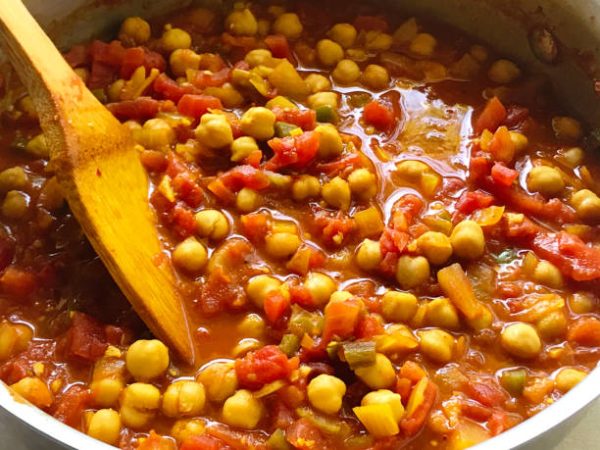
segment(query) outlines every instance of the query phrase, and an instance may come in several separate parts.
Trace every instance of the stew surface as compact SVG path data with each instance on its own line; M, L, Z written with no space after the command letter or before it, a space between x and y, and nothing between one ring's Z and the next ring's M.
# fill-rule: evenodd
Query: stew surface
M600 166L593 158L581 124L557 107L549 83L452 29L419 18L393 17L366 4L329 1L238 5L229 10L190 9L151 23L139 17L126 18L115 40L77 45L64 55L93 92L133 133L150 180L149 197L166 252L178 273L199 356L197 368L181 364L145 329L89 246L62 197L32 102L8 70L0 78L2 96L0 176L0 378L26 399L71 426L122 449L163 450L463 449L497 435L553 404L585 377L600 359L599 285Z

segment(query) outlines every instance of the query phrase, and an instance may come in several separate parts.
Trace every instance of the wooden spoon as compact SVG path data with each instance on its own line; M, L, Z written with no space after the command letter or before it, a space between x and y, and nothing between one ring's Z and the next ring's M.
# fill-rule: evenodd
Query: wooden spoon
M152 332L189 363L193 363L194 353L184 308L176 287L175 277L168 258L161 257L162 250L158 237L155 218L148 206L148 181L130 134L94 96L66 62L20 0L0 0L0 36L10 60L27 89L39 114L40 122L50 149L52 165L71 210L79 222L92 245L135 310Z

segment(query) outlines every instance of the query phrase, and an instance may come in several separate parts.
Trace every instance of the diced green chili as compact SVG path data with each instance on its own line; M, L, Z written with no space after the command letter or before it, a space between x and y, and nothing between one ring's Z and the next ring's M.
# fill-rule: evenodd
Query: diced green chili
M336 115L332 107L328 105L324 105L316 108L316 118L318 122L333 122L335 121L335 117Z
M346 342L342 344L345 360L353 370L357 367L366 366L374 363L376 358L376 346L374 341L354 341L352 342Z
M527 379L527 371L524 369L515 369L509 370L503 372L500 379L501 384L511 395L516 396L520 396L524 389Z
M311 313L296 305L292 306L292 312L288 326L288 331L301 338L305 334L311 336L316 336L321 334L324 320L322 315L317 312Z
M299 130L300 128L296 125L285 122L280 122L280 121L275 123L274 127L275 129L275 133L277 137L282 138L291 135L291 133L295 130Z
M268 449L273 450L291 450L292 447L287 441L285 433L283 430L278 428L273 432L269 438L266 443Z
M337 341L332 341L326 346L326 351L328 355L331 360L338 360L339 358L339 353L338 353L341 347L341 343Z
M327 435L340 437L347 436L352 432L349 426L345 421L324 416L307 407L301 407L296 409L296 414L301 418L307 419L323 433Z
M285 334L282 338L279 347L283 353L290 357L294 356L298 350L300 346L300 338L294 334Z

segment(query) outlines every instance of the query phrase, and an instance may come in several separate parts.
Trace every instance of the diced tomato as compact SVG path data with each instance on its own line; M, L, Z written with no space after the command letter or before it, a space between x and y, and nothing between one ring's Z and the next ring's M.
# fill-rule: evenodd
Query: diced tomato
M207 187L209 191L213 194L222 202L227 205L234 203L236 198L235 194L232 190L227 187L221 179L217 178L209 183Z
M463 193L459 199L456 204L456 209L462 213L466 215L471 213L476 210L486 208L494 203L494 197L482 191L468 191Z
M227 67L216 72L204 71L198 71L195 75L191 81L192 85L198 88L203 89L207 87L219 87L226 83L226 82L230 81L231 70Z
M251 242L256 243L263 241L270 228L269 218L266 214L258 213L241 216L242 234L248 238Z
M158 434L153 430L151 430L149 436L141 441L140 439L140 444L136 448L136 450L176 450L177 448L175 442L171 439L167 437L164 437Z
M219 178L227 188L233 192L237 192L243 188L249 188L255 190L262 190L267 188L270 184L268 176L261 170L259 170L249 165L240 165L233 168L219 176Z
M181 205L177 205L171 209L168 214L168 222L171 224L170 229L173 233L176 236L180 239L184 239L193 235L196 231L197 227L193 212L189 209Z
M89 64L90 59L90 55L87 46L83 45L75 45L65 54L63 55L64 59L68 62L71 67L76 68L85 65Z
M346 339L353 336L363 310L360 300L356 299L350 299L343 302L329 304L325 310L325 321L322 335L324 343L327 343L335 337L342 339Z
M505 126L501 126L495 132L491 141L490 142L488 151L490 152L495 160L507 163L511 162L513 160L516 150L516 146L512 139L508 130Z
M492 179L497 183L503 186L507 187L511 186L518 176L518 172L516 170L508 168L504 164L500 162L496 162L492 168L491 173Z
M315 303L309 290L303 285L292 285L289 290L290 292L290 299L292 304L297 304L305 308L310 308L315 306Z
M209 273L205 281L202 286L198 303L203 314L207 316L214 315L223 311L227 305L232 303L236 296L236 293L230 289L232 280L230 276L226 274L225 270L219 267Z
M379 270L382 275L389 277L395 276L397 264L399 257L398 253L389 252L384 254L382 251L382 256L383 256L382 260L379 265ZM381 248L381 241L380 246Z
M194 435L184 440L179 449L180 450L227 450L231 448L228 446L221 440L206 434L201 435Z
M81 362L93 362L102 356L108 346L108 342L105 328L100 322L88 315L80 312L75 312L73 315L71 325L65 336L64 347L66 356Z
M388 30L389 26L388 22L384 17L380 16L364 15L360 15L354 20L354 25L358 30L371 31L375 30L384 32Z
M380 246L382 254L385 255L389 253L399 254L403 252L411 239L410 235L407 233L402 231L398 231L390 227L386 227L383 232L380 238Z
M325 256L322 251L316 249L308 245L303 245L296 251L291 259L286 265L287 269L300 275L305 275L312 269L322 267L325 261Z
M116 75L116 69L109 65L100 62L94 61L91 66L89 80L88 78L87 84L90 89L96 89L103 88L110 84L114 79Z
M494 133L498 127L504 122L507 116L507 111L503 104L497 97L494 97L489 100L481 113L475 122L474 130L477 135L481 134L486 129Z
M39 286L38 279L34 273L13 267L8 267L4 272L0 278L0 286L3 293L16 297L25 298L34 293Z
M532 249L541 257L556 265L563 274L572 278L577 281L588 281L600 278L600 248L594 246L590 247L577 236L564 232L557 233L539 233L534 239L532 245Z
M394 203L393 207L393 211L396 212L400 211L404 214L404 218L407 224L410 224L423 208L424 204L423 200L417 196L412 194L406 194L401 197ZM393 228L401 230L403 227L398 227L393 223Z
M320 163L316 165L316 170L330 177L334 177L346 171L350 172L364 165L362 156L356 152L350 153L342 156L338 159L327 163Z
M582 317L570 325L568 330L567 337L568 341L574 343L584 346L593 347L600 346L600 320L595 317Z
M266 317L271 323L275 323L279 321L284 315L288 311L290 304L290 297L287 296L280 292L274 291L268 294L265 299L263 305Z
M487 157L479 156L471 157L469 167L469 179L472 181L477 181L491 173L491 161Z
M282 138L274 138L268 141L268 145L273 150L274 156L264 164L267 170L276 170L284 168L302 169L312 162L316 155L319 144L319 135L315 132L309 131L297 136L289 136Z
M340 212L337 214L333 215L326 212L320 212L314 215L315 226L320 230L320 234L324 242L329 245L338 245L354 230L354 220Z
M74 428L81 429L82 425L83 411L88 408L91 401L91 393L87 388L81 385L73 385L58 398L53 409L52 414L56 419Z
M105 325L105 333L108 343L112 345L121 345L124 337L125 333L124 329L118 326L112 325Z
M405 362L401 367L399 372L399 376L410 380L412 384L415 384L427 375L426 371L418 364L410 360Z
M297 420L286 429L286 437L288 442L297 450L327 450L328 448L326 440L321 433L318 428L313 425L308 419L303 418Z
M519 419L513 415L510 415L503 411L499 410L495 410L490 417L487 422L487 426L494 437L506 430L519 423Z
M114 67L119 67L122 65L126 50L120 41L115 40L109 43L107 43L97 40L96 40L91 43L89 51L93 61L108 65Z
M255 168L259 167L262 160L263 154L261 150L253 150L243 161L244 165L249 165Z
M193 94L200 93L198 89L188 84L184 86L179 84L164 73L161 73L155 80L152 87L154 92L162 98L177 102L186 94Z
M493 412L491 408L482 405L474 401L464 400L466 401L461 402L461 411L465 416L477 421L481 422L485 422L492 416Z
M305 131L309 131L314 129L316 125L316 112L311 109L302 110L298 109L282 108L277 107L272 110L276 116L276 120L279 121L295 125L301 128Z
M271 52L274 57L279 58L290 58L291 54L287 38L282 35L279 34L275 35L269 35L265 37L264 42L267 47Z
M539 233L544 231L544 229L530 220L526 216L521 223L507 223L505 229L505 233L507 237L519 239L528 240L532 239Z
M493 407L498 407L503 405L508 398L507 394L496 385L491 382L484 383L471 381L465 385L466 393L473 399L486 406Z
M371 125L380 130L385 131L389 131L395 123L396 121L393 110L389 107L377 100L373 100L364 107L363 114L363 118L366 124Z
M106 105L110 112L121 121L128 120L147 120L156 116L160 112L171 112L175 111L175 105L171 102L157 100L149 97L139 97L136 99L123 101L116 103L110 103Z
M400 427L407 436L413 436L422 428L437 397L438 389L434 383L428 380L427 385L423 393L423 399L414 410L411 414L405 416L400 423Z
M216 97L208 95L195 95L187 94L182 96L177 105L177 109L181 114L198 119L207 112L212 109L222 110L223 106L220 99Z
M178 174L172 179L171 184L177 196L177 198L183 201L189 206L196 209L202 202L203 198L203 193L202 189L193 178L189 172L185 171Z
M142 163L146 169L150 172L163 172L167 169L168 162L167 158L164 152L159 151L155 150L145 150L140 153L140 158Z
M371 314L363 316L359 321L356 328L355 334L356 338L361 339L370 339L375 336L380 335L386 333L381 322L377 317Z
M123 55L120 71L120 77L124 79L129 79L137 68L143 66L146 70L146 74L149 74L152 69L156 69L163 73L167 65L164 59L160 54L143 47L134 47L126 49Z
M268 383L281 379L287 378L293 370L297 368L299 362L297 358L289 359L276 345L269 345L255 351L250 352L243 357L235 361L235 370L241 387L251 389L257 389Z

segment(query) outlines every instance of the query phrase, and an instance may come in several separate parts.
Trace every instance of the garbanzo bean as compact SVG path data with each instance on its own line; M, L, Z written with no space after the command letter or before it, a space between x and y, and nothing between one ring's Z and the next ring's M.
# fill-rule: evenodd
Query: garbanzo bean
M342 47L337 43L329 39L321 39L317 44L316 49L319 60L323 65L328 66L335 66L338 62L342 60L344 56L344 51Z
M357 377L372 389L383 389L391 387L394 383L396 376L395 370L390 360L384 355L380 353L377 353L375 362L370 365L356 368L355 373Z
M417 332L420 339L420 348L424 355L436 362L444 364L448 362L452 359L455 342L454 337L450 334L440 329L430 329Z
M460 322L457 310L448 298L438 298L429 302L426 307L426 321L429 326L432 326L450 330L456 329L460 326Z
M272 233L266 236L265 241L265 248L268 254L276 258L286 258L294 254L301 244L301 241L298 235L294 233L282 232L275 232L277 233Z
M247 429L254 429L258 424L264 413L264 407L259 399L255 398L249 390L238 390L235 394L227 399L223 406L222 417L224 422L231 426Z
M381 298L381 312L383 316L387 321L396 322L409 322L417 312L418 304L417 298L413 294L409 293L394 291L387 291Z
M524 359L531 359L538 356L542 349L542 344L537 332L532 325L521 322L517 322L506 326L501 333L501 342L502 346L507 352L516 357Z
M190 237L176 246L172 254L173 263L179 268L190 274L197 274L205 267L208 260L208 254L205 246L194 238Z
M369 271L374 271L379 268L379 266L382 260L382 255L379 241L375 241L365 238L358 248L356 254L356 263L362 270Z
M389 390L385 389L378 389L380 390L373 391L365 395L361 401L361 405L364 406L368 405L385 404L389 405L391 408L396 422L399 422L404 414L404 409L400 395Z
M461 258L472 259L476 259L482 256L485 250L485 238L481 226L472 220L463 220L454 227L450 238L454 254Z
M23 168L18 166L6 169L0 172L0 192L7 192L11 190L23 190L27 186L28 182L28 178L27 174Z
M255 17L249 9L245 8L240 10L235 10L228 15L225 21L225 29L234 35L243 36L252 36L257 34L258 28L258 23Z
M495 83L502 84L507 84L512 82L519 78L521 74L519 67L511 61L505 59L501 59L494 62L491 66L488 72L488 76L491 81Z
M390 80L390 76L386 68L382 66L375 64L369 64L365 69L362 75L361 79L362 83L371 88L375 90L380 90L385 89L389 86Z
M307 393L309 401L314 408L327 414L335 414L341 409L343 397L346 392L346 386L344 382L338 378L327 374L321 374L311 380L307 388Z
M138 340L131 344L126 354L126 367L130 374L137 380L142 381L151 380L160 376L166 371L169 365L169 355L167 347L160 340L154 339L152 340Z
M302 174L294 181L292 187L292 195L294 200L298 201L302 201L311 198L315 198L320 194L321 186L318 178L311 175Z
M337 289L337 285L331 277L325 274L318 272L310 272L307 276L304 282L304 286L309 292L314 303L318 306L325 305L329 300L331 296Z
M437 265L445 263L450 257L453 251L450 238L441 232L428 231L417 238L417 245L419 249L430 262Z
M161 44L163 49L167 52L172 52L178 49L188 49L191 47L192 41L190 34L184 30L180 28L173 28L167 27L163 33L161 40Z
M355 42L357 36L357 32L356 28L352 25L348 23L338 23L333 26L328 32L328 36L334 41L344 48L349 48L353 46Z
M352 194L364 200L368 200L375 196L378 190L377 179L376 175L364 167L353 171L348 177L348 181Z
M567 331L568 323L566 316L560 309L556 311L553 311L547 314L536 323L536 327L540 336L549 340L557 338L565 335Z
M575 141L580 139L583 134L583 130L580 122L575 119L571 117L565 116L557 116L552 119L552 126L556 137L561 140L568 140Z
M28 326L5 321L0 323L0 361L4 361L27 348L33 337L33 332Z
M267 140L274 136L275 131L274 126L276 119L275 114L269 109L262 107L252 107L245 112L242 116L240 124L241 126L242 132L258 140Z
M557 389L563 392L568 392L579 383L587 376L586 372L582 370L567 367L560 370L557 374L555 378L555 384Z
M540 193L546 196L555 196L561 193L565 186L564 182L560 173L558 170L552 167L544 166L538 166L533 168L532 168L527 177L527 185L529 190Z
M242 335L250 338L261 339L265 333L266 325L264 319L259 315L255 313L250 313L238 324L237 329Z
M216 241L222 240L224 238L229 234L229 222L226 216L222 212L212 209L206 209L196 213L195 218L197 230L197 234L201 237L206 237Z
M277 17L273 23L272 28L273 32L279 34L283 35L289 39L297 39L301 36L303 29L302 23L301 23L297 14L293 13L283 13Z
M331 83L328 78L320 74L309 74L305 79L306 84L308 85L311 93L314 94L319 92L328 91L331 89Z
M262 308L264 301L269 293L278 290L281 286L281 281L269 275L258 275L251 278L248 282L246 288L246 292L249 298L254 304L260 308Z
M140 17L129 17L122 22L118 37L119 40L136 45L141 45L147 42L151 36L151 28L149 23Z
M403 290L404 289L409 289L414 288L424 283L429 279L430 273L430 268L428 260L424 257L420 256L414 257L408 255L404 255L399 258L396 270L396 279Z
M30 197L26 193L16 190L12 190L7 193L1 207L2 215L8 219L17 220L21 219L28 213Z
M148 425L155 416L160 406L160 392L155 386L145 383L134 383L125 387L121 400L121 406L119 412L122 421L124 425L137 430L142 429Z
M342 153L343 149L343 142L340 135L335 126L331 124L320 124L314 129L319 135L319 142L318 153L319 157L326 159L335 157Z
M117 445L120 436L121 426L121 419L118 412L112 409L101 409L94 413L91 418L88 427L87 434L92 437L111 445Z
M34 405L40 408L48 408L53 402L53 397L46 383L37 377L26 376L10 386L12 390Z
M219 403L232 396L238 387L238 381L233 362L228 362L218 361L210 364L202 369L197 376L196 379L204 385L207 398L211 401Z
M338 62L336 66L332 72L332 76L337 83L344 84L350 84L354 82L360 78L361 72L359 66L353 61L349 59L343 59Z
M252 212L260 207L263 201L262 196L256 191L250 188L244 187L238 193L236 197L236 206L239 211L246 213Z
M345 211L349 209L351 201L351 191L348 182L338 176L323 185L321 192L323 198L331 207Z
M410 44L409 48L411 52L420 56L431 56L435 50L437 44L437 40L431 34L425 33L418 33L413 39Z
M593 192L587 189L583 189L574 193L571 197L570 202L575 209L578 216L583 220L593 222L600 221L600 198Z
M195 131L196 138L204 145L210 148L220 148L228 146L233 143L233 136L231 126L224 115L220 114L207 113L202 116L199 124Z
M556 266L551 263L547 261L540 261L536 266L533 273L533 279L537 282L552 288L558 288L562 287L564 282L563 277L560 271Z
M162 411L165 416L173 418L189 417L199 415L204 408L206 395L203 384L195 381L178 381L169 385L163 396L162 405Z
M308 97L307 102L311 109L316 109L322 106L327 106L331 107L334 111L338 109L339 105L339 101L338 94L334 92L326 91L322 91L314 94Z
M201 56L192 50L187 48L185 49L177 49L172 52L169 58L169 65L174 75L181 77L186 76L187 70L198 70L201 60Z
M180 419L175 422L171 428L170 434L175 438L178 443L184 442L194 436L198 436L204 434L206 427L206 423L201 419Z

